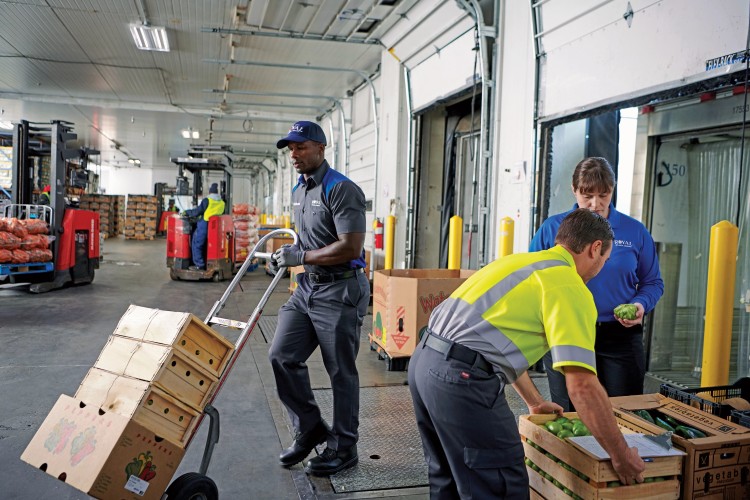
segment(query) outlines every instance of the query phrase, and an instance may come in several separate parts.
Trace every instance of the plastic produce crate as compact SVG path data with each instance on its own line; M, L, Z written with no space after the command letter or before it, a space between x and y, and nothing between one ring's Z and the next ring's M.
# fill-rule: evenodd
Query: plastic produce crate
M730 420L738 423L743 426L750 428L750 410L732 410L730 416Z
M667 384L662 384L660 388L660 393L665 396L691 406L698 408L703 411L720 417L728 419L733 409L731 406L721 403L726 399L738 397L750 401L750 378L741 378L734 385L684 389L675 387Z

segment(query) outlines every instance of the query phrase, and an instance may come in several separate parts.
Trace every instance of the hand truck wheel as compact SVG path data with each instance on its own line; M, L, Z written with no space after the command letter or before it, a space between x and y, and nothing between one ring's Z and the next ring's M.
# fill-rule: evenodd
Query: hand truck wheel
M218 500L218 489L214 481L207 476L194 472L190 472L182 475L172 482L166 491L166 498L169 500Z

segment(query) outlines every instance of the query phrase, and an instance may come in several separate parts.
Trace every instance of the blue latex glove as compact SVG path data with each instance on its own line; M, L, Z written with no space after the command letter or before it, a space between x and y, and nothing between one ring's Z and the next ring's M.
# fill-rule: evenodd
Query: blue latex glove
M304 258L305 252L297 245L285 244L273 253L272 257L272 261L275 260L279 267L292 267L304 264Z

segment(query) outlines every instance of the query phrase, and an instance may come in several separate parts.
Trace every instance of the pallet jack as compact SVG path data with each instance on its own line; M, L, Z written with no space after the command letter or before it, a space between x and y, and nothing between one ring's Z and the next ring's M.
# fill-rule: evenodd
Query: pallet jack
M72 123L56 120L48 124L32 124L25 120L16 124L12 135L13 155L13 174L11 196L11 203L4 207L4 216L22 219L41 219L48 223L53 257L52 262L13 264L0 264L0 280L7 280L11 283L31 283L30 292L43 293L69 284L87 284L94 281L95 269L99 268L100 249L99 230L99 213L91 211L77 209L68 204L65 195L68 176L66 160L81 159L84 167L89 155L98 154L98 151L78 147L77 136L73 131ZM34 176L28 173L40 167L34 158L50 157L50 206L33 204Z
M189 447L205 416L209 415L209 427L204 451L199 472L188 472L175 479L167 489L161 500L203 499L210 500L218 500L218 489L214 481L206 475L215 445L218 443L220 431L219 411L212 405L256 325L271 294L282 278L283 273L277 273L264 293L247 322L221 318L216 316L224 307L229 297L251 266L255 257L271 259L271 253L257 253L258 248L264 248L267 240L284 234L292 236L295 245L299 242L297 234L292 229L277 229L262 237L254 247L221 297L212 307L204 321L208 326L217 325L241 330L234 350L220 378L187 442L185 448Z
M178 165L177 194L187 194L187 179L183 173L187 171L193 174L193 203L197 206L198 194L202 192L202 172L207 171L223 172L224 179L220 184L220 193L225 202L225 215L212 216L208 222L208 231L205 270L190 269L192 264L191 249L191 237L198 221L175 214L167 219L167 258L166 263L172 280L208 280L219 281L231 279L235 268L235 237L233 221L228 213L231 208L232 176L232 164L234 157L230 146L213 146L193 145L189 151L189 156L171 158L172 162Z

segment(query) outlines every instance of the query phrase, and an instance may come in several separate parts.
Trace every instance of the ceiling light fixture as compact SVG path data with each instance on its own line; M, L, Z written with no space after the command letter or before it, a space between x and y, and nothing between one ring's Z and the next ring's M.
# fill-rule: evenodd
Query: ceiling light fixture
M8 130L12 130L13 128L13 124L11 121L3 120L1 121L0 122L0 129Z
M134 41L138 49L143 50L169 52L170 48L166 28L158 26L149 26L141 24L130 24L130 30Z
M199 131L194 130L190 129L184 129L182 130L181 131L181 136L186 139L199 139L200 136Z

